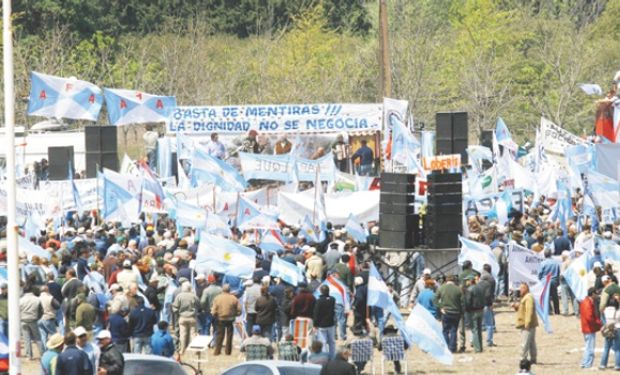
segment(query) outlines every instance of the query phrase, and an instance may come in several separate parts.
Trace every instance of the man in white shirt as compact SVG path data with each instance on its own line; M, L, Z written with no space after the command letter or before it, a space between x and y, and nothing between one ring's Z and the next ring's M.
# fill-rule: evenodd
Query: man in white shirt
M159 136L157 132L153 130L153 126L149 124L145 126L146 130L144 134L143 133L143 137L145 148L145 150L149 167L152 169L156 168L156 163L157 141Z
M209 155L219 159L225 159L226 153L226 151L224 146L220 141L219 143L218 134L216 133L212 133L210 137L211 141L207 144L206 148Z

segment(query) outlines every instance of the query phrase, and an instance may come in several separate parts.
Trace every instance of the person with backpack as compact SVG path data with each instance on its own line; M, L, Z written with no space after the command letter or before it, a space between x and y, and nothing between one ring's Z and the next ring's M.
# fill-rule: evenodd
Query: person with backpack
M594 361L594 354L596 334L601 328L602 324L599 316L596 310L594 298L596 291L597 290L593 287L589 288L587 297L580 303L580 311L581 329L584 336L585 344L584 354L581 365L581 368L590 368Z

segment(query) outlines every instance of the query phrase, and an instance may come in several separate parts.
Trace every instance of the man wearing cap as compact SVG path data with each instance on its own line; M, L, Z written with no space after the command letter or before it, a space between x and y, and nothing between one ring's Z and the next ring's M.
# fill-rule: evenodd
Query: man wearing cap
M75 333L68 331L64 337L64 350L58 355L56 365L56 375L93 375L94 370L87 354L76 346L76 341L77 339Z
M258 325L254 325L251 330L252 335L244 340L241 345L240 350L241 352L245 352L247 347L257 345L263 346L267 348L269 358L272 358L274 350L271 344L270 340L262 335L261 327Z
M307 279L312 279L310 278L314 275L318 281L323 278L323 259L316 254L316 250L314 247L310 247L305 253L309 256L305 263L307 272L306 275Z
M128 290L129 286L132 282L139 283L139 276L134 272L132 268L132 264L131 260L125 259L122 265L124 269L117 274L117 282L124 290Z
M608 275L604 275L601 279L603 284L603 289L601 293L600 301L599 306L599 311L603 311L608 306L612 298L615 294L620 293L620 287L615 283L611 279Z
M411 296L409 304L410 308L413 308L417 299L418 295L425 289L426 285L426 280L431 279L431 271L429 268L425 268L422 274L415 283L413 287L411 292Z
M62 352L64 345L64 340L63 336L58 333L54 333L46 342L47 351L42 355L41 360L41 367L44 375L56 375L56 367L57 359L58 355Z
M216 283L216 279L214 275L210 274L207 278L207 282L208 286L203 291L201 296L200 301L201 308L205 315L205 323L202 329L201 335L211 335L211 327L213 327L213 336L215 336L216 323L212 314L211 315L211 310L214 299L220 294L222 293L222 288Z
M124 365L124 359L122 354L112 341L111 333L107 330L101 330L96 337L101 352L99 360L99 366L97 371L97 375L123 375Z
M100 351L99 347L98 347L90 342L89 334L84 327L78 326L73 331L76 337L76 341L77 347L86 353L91 364L91 368L94 369L92 373L96 375L96 370L98 367Z
M552 250L548 248L544 250L545 260L539 265L538 279L543 280L549 274L551 274L550 289L549 294L550 300L553 304L553 311L556 316L560 314L558 291L560 272L560 263L556 260L552 258Z

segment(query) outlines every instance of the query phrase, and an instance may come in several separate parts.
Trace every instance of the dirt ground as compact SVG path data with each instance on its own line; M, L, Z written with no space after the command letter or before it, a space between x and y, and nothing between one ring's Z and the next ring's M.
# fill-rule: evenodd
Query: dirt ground
M520 347L518 331L514 328L515 313L504 304L496 308L496 316L497 332L494 340L497 346L488 348L484 347L483 353L474 353L472 347L462 354L455 354L454 366L445 366L437 362L414 346L407 354L408 374L474 374L478 373L513 374L518 372L519 353ZM583 337L580 331L579 321L575 317L551 316L551 324L554 330L553 334L546 334L540 327L537 331L536 339L538 347L538 364L532 367L532 371L537 375L546 374L568 374L585 371L580 369L580 363L583 352ZM244 360L236 348L230 357L223 356L213 357L210 350L206 355L202 354L202 360L208 360L200 366L205 375L213 375L220 374L229 367ZM23 360L22 365L22 374L39 374L39 365L38 360L33 361ZM602 336L597 335L595 365L598 366L601 351L603 344ZM374 365L376 374L381 374L380 354L376 352ZM196 359L194 355L188 353L184 360L192 364ZM367 364L364 374L372 374L371 364ZM386 362L386 373L393 371L392 367ZM611 354L610 362L611 366L607 371L613 370L613 354Z

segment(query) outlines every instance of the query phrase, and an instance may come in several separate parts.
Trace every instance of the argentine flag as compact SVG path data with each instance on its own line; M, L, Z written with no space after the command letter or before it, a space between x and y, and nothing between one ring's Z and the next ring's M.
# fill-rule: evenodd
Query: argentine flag
M572 262L564 272L562 275L578 301L582 301L587 296L588 284L587 276L588 272L588 266L590 258L590 254L586 252L578 258L572 261Z
M401 334L408 345L412 345L412 341L408 334L408 330L399 309L391 295L386 284L373 263L370 263L370 267L368 283L367 305L378 307L390 313L396 324Z
M213 271L236 277L249 279L253 275L255 268L256 253L253 249L240 245L233 241L202 232L200 235L200 241L196 257L196 265L202 265Z
M159 96L133 90L104 88L104 92L109 120L110 124L117 126L131 124L135 124L159 122L163 122L167 121L169 113L176 107L176 101L175 97L167 96Z
M354 239L359 243L366 243L367 236L364 229L359 222L351 212L345 226L348 235Z
M101 89L92 83L73 78L65 78L43 74L33 71L31 74L31 89L30 93L27 113L31 116L40 116L50 118L57 118L80 119L93 121L97 121L103 102L103 98Z
M195 149L192 154L192 163L190 173L190 179L193 186L197 186L201 182L212 183L218 186L224 191L241 191L245 190L247 183L235 168L220 159L213 157L198 149Z
M459 235L459 240L461 243L461 251L458 257L458 264L461 265L467 260L471 261L473 269L481 273L483 269L484 264L489 264L491 267L493 275L496 279L500 269L495 256L488 245L467 239Z
M216 214L211 213L207 213L206 227L205 231L209 234L218 235L225 237L230 238L232 237L232 233L228 224L222 217Z
M453 356L448 347L443 335L442 326L425 307L418 303L413 308L406 322L407 331L412 341L424 352L429 354L439 362L446 365L453 365Z
M184 202L180 200L176 200L176 209L172 211L174 218L178 226L183 226L190 227L198 229L204 229L206 226L207 213L203 208Z
M299 282L304 280L303 276L300 269L295 265L283 260L276 256L272 260L270 272L270 276L277 277L281 278L284 281L294 286L298 286Z

